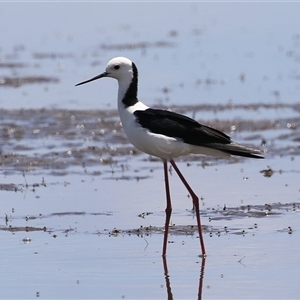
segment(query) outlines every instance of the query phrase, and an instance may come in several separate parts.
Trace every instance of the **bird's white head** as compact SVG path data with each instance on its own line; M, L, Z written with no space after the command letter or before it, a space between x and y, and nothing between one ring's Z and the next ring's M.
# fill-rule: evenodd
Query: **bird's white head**
M134 68L136 69L132 61L127 58L123 57L115 57L109 61L106 68L104 72L90 79L80 83L76 84L76 86L90 82L104 77L108 77L117 79L119 82L124 81L128 83L131 81L134 76ZM135 72L137 73L137 69Z
M123 107L128 107L133 105L139 102L137 98L138 82L138 72L136 67L134 63L130 60L124 57L117 57L112 59L108 62L107 66L104 72L97 76L93 78L80 83L76 84L76 86L90 82L101 78L108 77L112 78L117 79L119 84L118 95L118 106L120 110Z
M123 57L117 57L112 59L108 62L108 63L105 71L107 75L105 76L114 78L120 80L130 78L130 80L133 76L133 74L132 61L127 58Z

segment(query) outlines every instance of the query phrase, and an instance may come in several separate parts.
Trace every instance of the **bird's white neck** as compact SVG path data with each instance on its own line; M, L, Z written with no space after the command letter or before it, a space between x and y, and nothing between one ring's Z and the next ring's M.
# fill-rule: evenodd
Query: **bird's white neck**
M118 106L123 105L124 107L124 103L123 102L125 98L127 92L130 86L132 80L133 79L128 77L128 78L123 79L120 81L118 81Z
M133 76L130 81L130 77L128 75L128 77L121 79L123 80L118 80L119 84L118 97L118 104L119 110L121 107L126 108L133 106L138 103L137 94L138 87L137 82L137 76Z
M133 80L125 79L127 80L118 81L119 88L118 91L118 109L119 113L122 123L127 122L124 118L128 117L127 113L129 112L131 114L136 110L145 110L149 108L149 107L138 100L137 95L137 81Z

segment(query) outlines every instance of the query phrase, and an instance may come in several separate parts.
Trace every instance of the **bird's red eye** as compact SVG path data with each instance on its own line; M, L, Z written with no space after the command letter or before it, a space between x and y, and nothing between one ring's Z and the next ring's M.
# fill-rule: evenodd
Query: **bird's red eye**
M121 67L119 65L115 65L114 68L116 70L117 70Z

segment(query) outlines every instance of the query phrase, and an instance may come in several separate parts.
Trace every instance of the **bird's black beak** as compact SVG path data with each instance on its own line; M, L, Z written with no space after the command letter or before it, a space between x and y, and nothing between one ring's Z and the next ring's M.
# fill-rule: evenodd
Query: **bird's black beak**
M77 86L93 81L107 76L108 75L106 71L102 73L101 74L94 77L90 79L77 84L74 86Z

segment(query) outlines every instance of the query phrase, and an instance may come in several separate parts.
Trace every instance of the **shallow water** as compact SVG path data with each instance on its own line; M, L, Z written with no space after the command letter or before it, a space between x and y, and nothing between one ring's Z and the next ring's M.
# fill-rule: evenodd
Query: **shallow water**
M72 7L67 3L3 3L0 24L4 28L0 54L0 136L1 140L0 199L0 299L44 298L135 299L187 299L299 298L299 216L300 210L299 163L300 120L299 91L299 6L278 3L244 4L174 3L170 4L72 3ZM147 104L172 110L192 117L201 122L224 131L236 141L267 151L265 160L234 158L228 160L197 156L184 157L177 160L179 167L201 200L201 213L207 257L202 260L191 199L171 168L170 179L173 208L166 261L161 256L165 214L165 197L162 161L141 153L128 143L116 111L116 84L109 80L74 88L75 84L102 72L108 59L118 55L128 56L137 63L140 73L140 96ZM151 28L148 16L156 14L157 21ZM125 9L132 18L128 18L121 13ZM113 16L116 23L108 27Z

